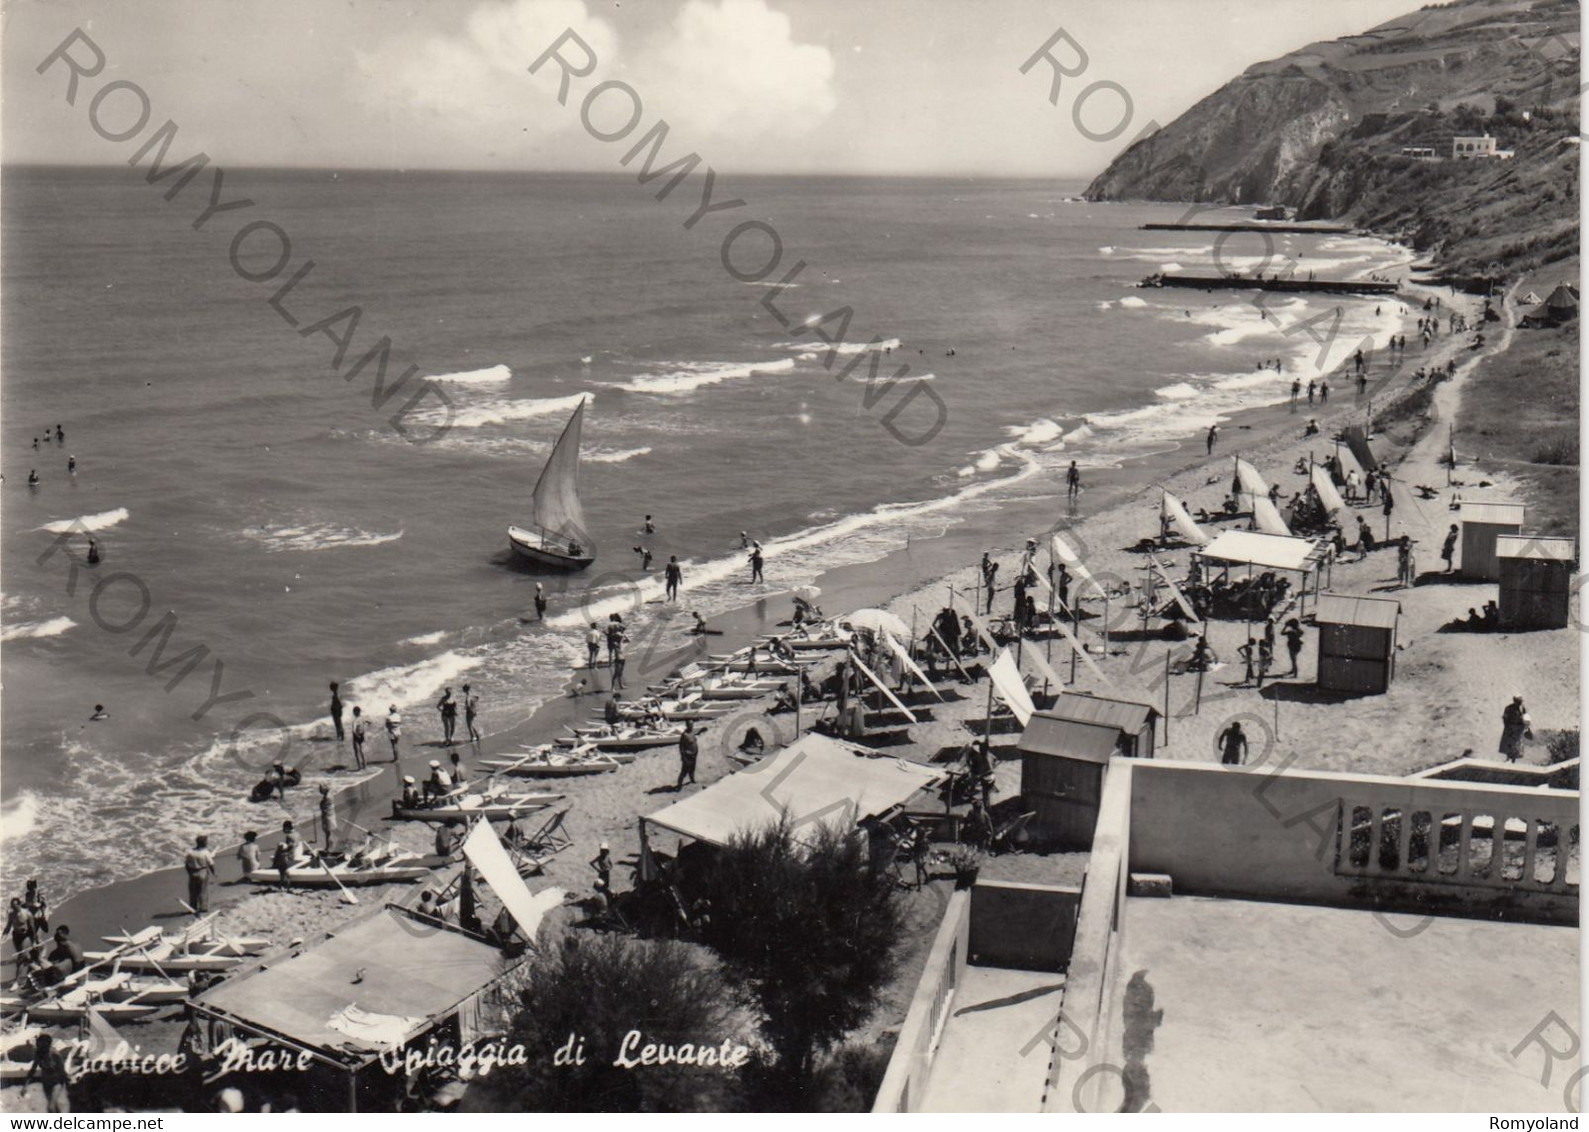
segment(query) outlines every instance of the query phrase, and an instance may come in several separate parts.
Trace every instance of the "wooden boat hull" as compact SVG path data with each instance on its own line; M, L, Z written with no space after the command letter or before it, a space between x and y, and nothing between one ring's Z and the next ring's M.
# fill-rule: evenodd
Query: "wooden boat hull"
M0 1000L0 1008L9 1013L25 1012L30 1020L41 1022L73 1022L81 1020L91 1007L105 1020L113 1023L137 1020L159 1012L165 1004L114 1002L101 1001L80 1004L51 1000L29 1003L21 1002L9 997Z
M769 687L730 687L704 688L701 693L703 699L712 700L746 700L759 698L776 693L777 685Z
M125 971L144 972L189 972L193 971L214 972L229 970L242 962L241 957L204 953L184 955L176 954L164 957L157 952L152 956L135 953L122 956L121 967Z
M272 947L272 941L264 937L248 937L244 936L219 939L200 938L193 940L192 945L207 953L218 955L240 957L260 954ZM103 942L116 948L141 944L146 942L139 937L125 934L101 936ZM158 940L150 950L157 950L162 945Z
M557 746L566 747L592 745L604 753L647 750L660 747L678 745L679 734L660 736L609 738L595 738L587 736L571 737L561 737L554 741Z
M339 871L334 868L329 873L323 868L298 866L288 870L287 883L289 887L334 888L339 883L346 887L419 881L432 871L424 865L395 865L364 869ZM250 883L262 885L276 885L280 883L279 873L275 869L261 868L248 873L246 878Z
M531 533L515 527L508 527L508 538L511 549L520 558L535 565L550 569L575 571L587 568L595 561L594 555L573 556L544 548L536 543Z
M189 995L186 983L174 980L149 979L145 980L135 980L127 986L107 993L105 997L109 1002L124 1002L135 998L138 1004L152 1005L165 1005L185 1001Z
M508 804L491 804L472 807L451 806L407 808L393 804L393 818L400 820L417 820L447 823L459 823L482 817L488 820L508 820L524 814L544 809L562 799L564 795L535 795L529 800Z

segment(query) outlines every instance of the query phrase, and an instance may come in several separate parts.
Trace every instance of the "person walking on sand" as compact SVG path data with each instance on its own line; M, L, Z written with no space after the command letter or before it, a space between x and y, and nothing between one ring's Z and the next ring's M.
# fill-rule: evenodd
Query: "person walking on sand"
M1459 528L1457 524L1451 524L1442 546L1441 555L1445 565L1444 572L1450 574L1454 568L1454 560L1459 534Z
M330 683L331 698L329 710L334 726L336 740L340 743L344 740L344 725L343 720L344 706L339 694L339 683L334 681Z
M598 667L603 636L598 622L592 621L586 639L588 658L587 666L591 669Z
M1521 756L1521 745L1524 738L1532 739L1531 720L1526 709L1522 696L1518 695L1504 708L1502 718L1503 730L1498 751L1510 762L1517 762Z
M1081 488L1081 479L1077 463L1072 459L1066 474L1067 482L1068 498L1074 500L1078 495Z
M542 583L537 582L534 600L534 607L536 611L536 616L538 621L544 621L547 604Z
M682 570L676 555L671 555L665 569L665 581L666 601L676 601L680 585L682 581Z
M1216 749L1221 752L1221 765L1239 766L1243 764L1247 755L1248 743L1239 721L1234 721L1216 738Z
M391 704L385 722L385 726L392 752L392 760L395 765L399 760L399 749L401 734L401 716L396 705Z
M352 747L356 770L368 769L365 754L366 728L366 722L363 718L361 708L356 705L352 711L351 729Z
M482 736L476 723L479 712L479 696L473 693L469 684L464 684L462 688L464 699L465 720L470 742L477 743L482 742Z
M332 845L335 826L335 813L334 802L331 796L329 784L321 784L319 788L319 824L325 850L329 851Z
M699 752L699 742L694 732L692 721L686 721L684 730L679 739L680 769L674 792L681 791L684 784L696 784L695 776L696 764Z
M208 837L201 834L196 837L194 847L188 851L184 859L184 865L188 881L188 904L194 915L205 915L209 908L209 883L216 870L213 852L208 849Z
M1210 425L1205 439L1207 455L1211 455L1217 442L1218 436L1218 425Z

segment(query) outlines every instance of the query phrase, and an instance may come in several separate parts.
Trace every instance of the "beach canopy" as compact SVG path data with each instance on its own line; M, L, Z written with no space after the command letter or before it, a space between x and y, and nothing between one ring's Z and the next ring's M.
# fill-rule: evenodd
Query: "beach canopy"
M1289 536L1291 532L1275 505L1266 496L1260 495L1251 496L1254 520L1259 530L1267 534L1285 536Z
M1228 563L1247 564L1260 567L1306 573L1313 568L1321 551L1314 540L1249 531L1225 530L1200 552L1205 558Z
M947 772L892 757L878 757L869 749L810 732L774 756L723 778L697 793L642 819L642 824L664 828L693 839L720 846L728 844L737 834L752 832L775 821L786 811L798 837L814 823L844 831L866 818L886 816L918 793L941 782Z
M1331 515L1345 508L1345 502L1339 493L1326 469L1319 465L1314 465L1311 470L1311 482L1327 514Z
M1352 425L1344 428L1341 433L1341 439L1347 446L1361 468L1371 471L1379 471L1380 463L1374 455L1367 438L1361 426Z
M461 850L511 915L529 943L535 943L541 921L551 909L561 906L564 894L563 889L551 888L533 896L488 820L476 821Z
M868 608L855 611L838 619L840 625L893 635L899 639L910 640L910 628L899 616L880 609Z
M1211 542L1211 537L1194 521L1182 502L1164 489L1162 508L1171 525L1184 540L1195 545L1203 546Z
M285 958L239 970L193 1000L200 1011L254 1032L283 1038L341 1066L352 1069L372 1061L383 1051L406 1043L455 1014L472 1007L474 999L516 966L500 950L452 925L438 923L389 904L336 928L330 935Z
M1543 303L1544 299L1531 290L1521 297L1520 302L1531 306Z
M1108 598L1105 591L1069 544L1057 531L1049 535L1049 547L1051 562L1064 564L1078 581L1088 583L1102 597Z

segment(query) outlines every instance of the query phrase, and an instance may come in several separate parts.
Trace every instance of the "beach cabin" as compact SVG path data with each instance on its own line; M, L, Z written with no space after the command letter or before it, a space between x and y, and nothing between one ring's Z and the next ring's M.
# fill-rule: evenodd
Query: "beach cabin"
M1321 690L1348 694L1380 694L1386 692L1393 677L1399 602L1389 599L1326 594L1318 596L1315 619L1319 630L1319 641L1317 685Z
M1496 553L1499 569L1499 620L1503 629L1549 629L1566 627L1569 622L1569 604L1572 570L1577 548L1573 539L1536 536L1502 536L1496 539Z
M1021 761L1021 790L1023 807L1036 813L1029 828L1040 838L1069 848L1090 845L1095 828L1108 761L1132 741L1117 728L1101 723L1059 718L1045 711L1033 715L1018 744Z
M1496 544L1499 537L1520 535L1527 507L1520 503L1473 501L1463 500L1460 507L1461 539L1460 573L1465 578L1498 581L1500 576L1499 560L1496 553Z
M1151 705L1140 702L1064 691L1054 705L1043 714L1053 718L1099 725L1115 729L1120 735L1120 754L1140 758L1152 758L1156 745L1156 726L1161 713Z

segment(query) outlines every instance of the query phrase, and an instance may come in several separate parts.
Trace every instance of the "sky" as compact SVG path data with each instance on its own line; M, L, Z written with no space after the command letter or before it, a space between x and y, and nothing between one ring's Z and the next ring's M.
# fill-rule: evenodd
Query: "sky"
M1167 122L1249 66L1313 42L1363 31L1417 7L1415 0L1088 0L1087 4L1007 0L220 0L10 0L0 13L0 157L7 162L112 164L123 162L168 118L178 127L172 160L203 150L222 165L609 171L661 119L670 127L661 163L693 151L724 172L1088 177L1098 172L1151 122ZM76 29L89 39L68 49L88 73L103 53L104 69L82 77L75 105L67 105L68 65L62 61L37 69ZM528 69L569 28L579 36L560 51L572 69L566 106L558 103L560 65ZM1055 68L1041 59L1023 75L1021 67L1062 29L1052 53L1077 75L1062 78L1057 106L1048 101ZM148 97L150 122L123 142L100 136L130 131L143 113L139 90ZM608 81L587 107L591 127L622 138L600 141L582 121L586 95ZM112 87L90 118L94 95L117 80L137 87Z

